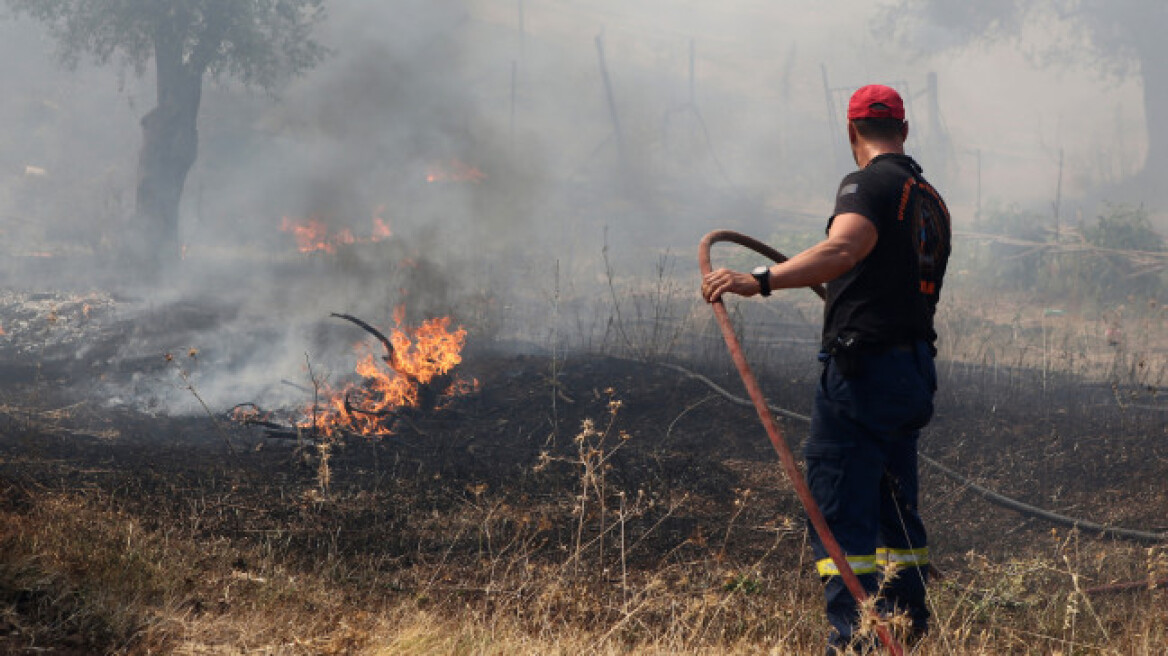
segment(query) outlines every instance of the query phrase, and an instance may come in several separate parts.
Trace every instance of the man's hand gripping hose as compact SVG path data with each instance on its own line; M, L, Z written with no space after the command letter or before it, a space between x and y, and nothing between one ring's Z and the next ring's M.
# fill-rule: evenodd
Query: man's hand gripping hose
M845 585L862 608L868 608L867 612L875 612L865 602L868 596L849 564L843 551L831 532L800 471L795 459L780 430L767 404L757 380L745 358L724 303L720 299L711 303L715 315L732 358L740 374L749 396L778 455L785 474L803 505L813 527L840 574ZM744 246L779 263L788 259L776 250L750 237L728 230L716 230L705 235L699 244L699 264L703 276L711 272L710 249L715 242L731 242ZM892 655L903 656L903 649L884 623L876 622L877 635ZM826 293L821 285L810 287L823 299Z

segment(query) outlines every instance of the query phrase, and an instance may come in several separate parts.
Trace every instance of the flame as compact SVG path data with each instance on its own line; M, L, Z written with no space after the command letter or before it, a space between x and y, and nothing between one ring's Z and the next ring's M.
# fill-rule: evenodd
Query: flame
M231 416L232 420L240 423L249 423L268 420L270 415L261 411L259 408L251 405L242 405L234 408L231 412Z
M298 223L287 217L282 218L280 230L293 234L297 242L298 250L303 253L322 251L335 254L338 248L356 243L375 243L389 238L392 234L388 224L381 216L386 206L380 206L372 217L371 236L362 238L356 237L349 228L345 228L333 233L326 224L316 217L310 217L306 223Z
M441 182L472 182L478 184L487 178L486 174L476 167L467 164L456 158L452 158L448 163L431 164L427 169L426 181L430 183Z
M346 431L363 435L387 434L392 413L404 408L418 406L425 386L448 374L462 361L461 350L465 342L466 332L462 327L451 329L451 319L447 317L428 319L411 332L404 325L404 309L399 307L394 310L395 328L389 338L394 351L392 361L388 363L382 358L367 352L354 368L361 380L338 389L322 386L320 396L326 400L318 405L310 405L303 411L306 418L299 427L313 429L327 437ZM477 383L454 379L443 391L444 398L466 393Z
M327 226L315 218L310 218L306 224L297 224L287 217L283 217L280 230L284 232L291 232L295 237L300 252L309 252L323 250L330 253L335 253L336 247L328 236L329 231Z
M391 237L392 233L386 222L380 218L375 216L373 219L373 232L372 237L375 242L381 240Z

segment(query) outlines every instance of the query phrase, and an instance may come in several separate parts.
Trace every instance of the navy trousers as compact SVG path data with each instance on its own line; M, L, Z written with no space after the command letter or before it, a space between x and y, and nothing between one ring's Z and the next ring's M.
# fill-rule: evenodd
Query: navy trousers
M812 493L832 531L865 589L877 599L881 612L904 612L912 619L914 632L922 634L927 630L929 614L925 598L928 558L926 531L918 511L918 475L917 446L920 430L932 418L936 376L933 355L926 341L856 354L845 378L834 358L822 352L820 359L824 364L815 399L810 436L804 446L807 480ZM818 572L824 581L827 616L832 628L828 646L843 650L851 642L858 625L858 607L816 534L812 533Z

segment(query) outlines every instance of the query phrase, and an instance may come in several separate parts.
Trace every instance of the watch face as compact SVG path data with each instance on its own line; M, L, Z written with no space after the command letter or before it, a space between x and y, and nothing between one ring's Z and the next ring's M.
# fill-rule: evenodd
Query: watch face
M752 275L756 276L760 276L768 273L768 267L761 265L752 270Z

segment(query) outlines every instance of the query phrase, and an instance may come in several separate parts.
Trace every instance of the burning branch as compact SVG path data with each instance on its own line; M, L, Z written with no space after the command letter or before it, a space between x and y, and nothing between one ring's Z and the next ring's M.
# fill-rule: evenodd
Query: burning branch
M348 314L338 313L331 313L330 316L350 321L376 337L384 346L386 353L382 358L389 366L399 373L401 373L395 363L395 351L389 339L381 332L366 322L358 318Z
M417 430L409 416L440 409L442 399L467 391L473 385L457 379L450 371L461 362L460 352L467 333L462 329L449 330L449 317L428 320L408 334L401 326L401 311L395 313L399 327L389 336L365 321L349 314L331 313L332 317L349 321L377 338L386 352L381 358L388 368L377 365L375 356L369 354L356 365L356 372L362 380L335 389L313 379L313 400L289 426L280 426L253 404L242 404L233 409L232 417L236 422L264 427L270 437L308 436L317 440L334 438L340 435L378 436L391 434L400 420Z

